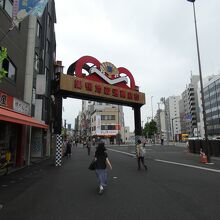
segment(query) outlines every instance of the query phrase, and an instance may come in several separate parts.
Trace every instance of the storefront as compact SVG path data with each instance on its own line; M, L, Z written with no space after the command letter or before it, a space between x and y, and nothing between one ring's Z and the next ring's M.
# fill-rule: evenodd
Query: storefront
M29 105L26 103L16 98L0 92L0 151L0 160L4 159L9 152L10 156L10 161L16 166L21 166L25 165L27 161L30 154L31 149L29 148L31 141L31 128L33 127L40 131L48 128L48 126L42 122L37 120L29 115Z

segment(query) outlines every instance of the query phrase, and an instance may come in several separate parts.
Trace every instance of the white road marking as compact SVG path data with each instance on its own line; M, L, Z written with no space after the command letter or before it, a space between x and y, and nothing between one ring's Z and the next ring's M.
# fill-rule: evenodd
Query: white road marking
M125 154L131 156L135 156L135 154L133 154L121 151L113 149L109 149L108 147L108 150L120 153Z
M220 173L220 170L214 169L203 167L192 165L181 163L180 163L169 161L157 159L154 159L155 161L160 162L172 164L182 166L193 168L198 169L209 171L214 172ZM108 150L124 154L135 157L137 155L129 153L113 149L109 149L108 147Z
M215 172L220 173L220 170L214 169L203 167L192 165L181 163L180 163L169 161L157 159L154 160L156 161L166 163L173 164L177 165L182 166L193 168L204 170Z

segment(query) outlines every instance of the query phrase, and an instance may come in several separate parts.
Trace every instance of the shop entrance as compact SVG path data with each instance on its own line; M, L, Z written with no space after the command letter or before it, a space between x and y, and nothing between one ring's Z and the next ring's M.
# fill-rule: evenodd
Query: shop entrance
M135 79L129 70L123 67L116 68L111 62L104 62L102 63L95 58L90 56L84 56L69 66L66 74L59 72L56 74L56 78L54 86L55 107L54 110L55 119L54 124L54 132L57 136L56 151L56 166L61 166L61 151L60 147L61 143L60 137L62 124L62 98L67 98L67 97L85 100L108 103L119 105L130 106L134 110L135 136L135 140L139 139L142 131L141 126L141 108L145 103L145 94L140 92L138 87L135 83ZM59 63L57 63L58 67Z

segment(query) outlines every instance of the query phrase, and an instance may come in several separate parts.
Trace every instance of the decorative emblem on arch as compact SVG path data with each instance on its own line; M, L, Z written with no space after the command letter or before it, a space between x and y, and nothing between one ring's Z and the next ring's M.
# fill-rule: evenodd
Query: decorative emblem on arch
M123 67L116 68L113 64L109 62L105 62L101 63L95 58L91 56L84 56L75 62L75 63L71 64L67 71L67 74L71 75L75 75L77 77L100 82L125 88L129 88L133 90L135 90L135 81L133 76L130 71ZM130 85L128 85L128 80L129 78Z

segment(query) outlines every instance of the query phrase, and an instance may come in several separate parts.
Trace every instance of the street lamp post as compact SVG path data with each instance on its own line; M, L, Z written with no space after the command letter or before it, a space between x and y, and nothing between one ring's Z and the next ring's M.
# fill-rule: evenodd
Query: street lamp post
M204 125L204 133L205 139L207 146L207 157L209 163L210 161L210 153L208 141L207 128L206 117L205 106L204 97L203 82L202 77L201 62L200 57L199 42L198 37L197 24L196 17L195 4L195 0L186 0L193 3L194 20L195 24L195 32L196 36L197 52L198 57L199 73L200 79L201 95L202 109Z

